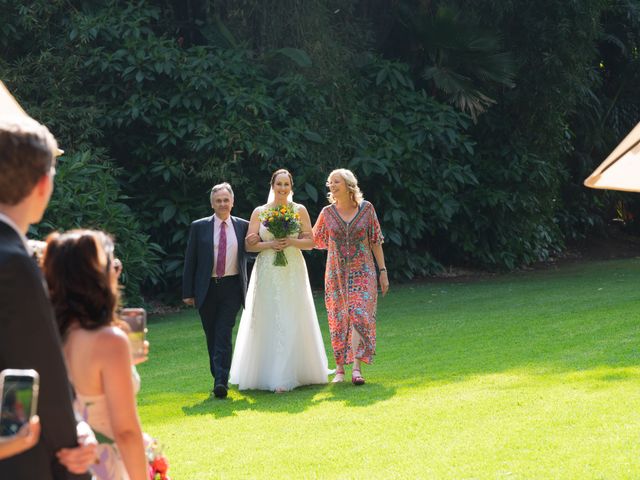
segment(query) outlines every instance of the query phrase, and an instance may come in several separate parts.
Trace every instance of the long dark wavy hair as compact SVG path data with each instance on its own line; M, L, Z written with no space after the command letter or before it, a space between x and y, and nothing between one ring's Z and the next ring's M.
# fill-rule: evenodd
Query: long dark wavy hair
M65 233L53 233L48 236L46 249L43 262L43 268L60 333L64 338L72 324L77 322L82 329L93 330L114 323L116 309L119 303L119 292L116 273L113 267L113 240L102 231L88 230L72 230Z

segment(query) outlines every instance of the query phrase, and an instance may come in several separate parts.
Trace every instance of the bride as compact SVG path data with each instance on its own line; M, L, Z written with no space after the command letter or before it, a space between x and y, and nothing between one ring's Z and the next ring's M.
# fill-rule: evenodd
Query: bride
M287 170L281 169L273 173L271 180L271 192L267 204L256 208L252 214L245 244L246 251L259 252L250 279L245 305L237 335L230 373L230 384L237 384L240 390L249 389L270 390L278 393L288 391L302 385L327 383L328 363L314 305L305 262L301 249L310 250L314 245L310 218L305 206L291 202L293 182L292 176ZM268 209L287 204L300 216L301 231L286 238L276 239L260 221L260 214ZM287 266L274 266L276 252L285 252Z

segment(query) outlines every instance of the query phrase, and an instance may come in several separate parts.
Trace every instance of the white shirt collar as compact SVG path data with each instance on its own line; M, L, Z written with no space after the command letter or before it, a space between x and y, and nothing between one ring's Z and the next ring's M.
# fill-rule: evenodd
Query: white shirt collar
M0 212L0 222L4 222L14 230L19 236L24 245L25 249L29 255L32 255L32 250L28 243L26 236L20 231L18 227L12 219L8 216Z

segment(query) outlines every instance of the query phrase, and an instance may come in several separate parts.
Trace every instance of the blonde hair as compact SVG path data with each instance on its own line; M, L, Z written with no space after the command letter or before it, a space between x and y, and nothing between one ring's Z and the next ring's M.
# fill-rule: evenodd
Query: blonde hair
M364 199L364 197L358 185L357 177L348 169L340 168L332 171L327 178L327 184L333 175L338 175L344 180L350 195L352 201L359 205ZM330 203L335 203L336 201L331 192L330 192L327 197Z

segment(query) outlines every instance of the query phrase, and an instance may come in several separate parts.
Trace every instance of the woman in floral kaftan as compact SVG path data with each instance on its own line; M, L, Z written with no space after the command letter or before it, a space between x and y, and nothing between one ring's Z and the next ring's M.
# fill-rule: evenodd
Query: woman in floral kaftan
M336 374L332 382L343 382L345 374L344 365L353 363L352 380L353 385L363 385L365 381L361 374L361 362L371 363L375 353L376 341L376 315L378 279L374 259L380 272L380 286L383 296L387 293L389 285L382 247L383 238L375 210L371 203L363 199L354 174L345 168L332 171L328 178L329 198L331 204L322 210L313 229L316 248L328 250L325 275L325 302L336 364Z

